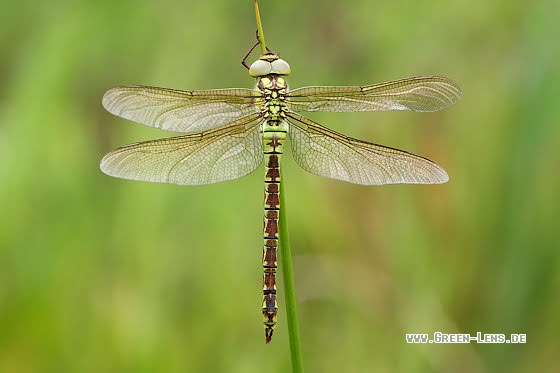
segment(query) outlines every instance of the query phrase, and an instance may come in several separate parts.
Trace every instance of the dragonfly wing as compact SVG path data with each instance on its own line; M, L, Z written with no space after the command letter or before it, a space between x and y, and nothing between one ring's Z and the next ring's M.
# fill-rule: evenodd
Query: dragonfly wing
M416 77L361 87L357 86L329 86L305 87L291 91L288 95L292 111L325 111L336 112L408 110L423 112L428 112L440 110L455 104L460 98L462 93L458 85L448 78L436 76L428 76L424 77Z
M449 178L446 172L438 165L427 159L417 155L400 150L350 138L328 129L298 114L290 113L287 120L290 124L289 134L293 156L295 160L304 170L317 175L363 185L377 185L401 183L412 184L437 184L447 182Z
M197 133L220 127L249 115L260 111L260 107L255 102L260 96L258 92L247 89L222 89L199 91L186 91L146 86L123 86L113 88L107 91L104 96L102 102L106 110L113 114L139 123L169 131L188 133Z
M259 124L263 122L259 114L252 114L225 127L198 134L159 139L131 144L117 149L109 153L102 159L100 167L103 172L111 176L127 179L184 185L200 185L216 183L239 178L248 174L257 168L263 159L262 143Z

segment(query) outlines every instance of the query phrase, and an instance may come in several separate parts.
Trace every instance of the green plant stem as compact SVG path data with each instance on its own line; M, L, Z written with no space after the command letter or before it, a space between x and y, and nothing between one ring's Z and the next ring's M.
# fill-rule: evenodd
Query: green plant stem
M265 55L266 51L266 47L262 25L260 17L260 14L257 0L254 0L254 3L256 15L257 31L258 33L261 50L261 54Z
M279 244L280 248L281 268L283 279L287 319L293 373L303 373L303 367L297 310L293 272L286 214L285 190L281 178L280 183L280 207L279 227L280 237Z
M293 373L304 373L303 367L297 310L293 272L287 222L286 219L286 205L284 195L284 188L281 177L280 182L280 203L279 232L280 234L279 247L284 288L289 338L292 366ZM254 0L256 16L257 28L262 55L266 53L266 47L258 5L258 1Z

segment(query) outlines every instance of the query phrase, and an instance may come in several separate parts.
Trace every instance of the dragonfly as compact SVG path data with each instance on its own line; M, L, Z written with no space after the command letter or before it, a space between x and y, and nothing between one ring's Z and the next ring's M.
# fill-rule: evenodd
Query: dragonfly
M103 105L110 113L135 122L167 131L183 133L179 136L138 142L121 147L105 155L100 164L101 171L111 176L126 179L183 185L204 185L236 179L250 174L264 162L264 217L262 262L263 268L263 293L262 310L266 344L270 342L277 322L276 280L279 227L281 163L286 141L290 141L293 158L300 167L312 174L362 185L377 185L403 183L418 184L436 184L448 182L448 176L444 169L427 158L405 151L345 136L302 116L299 112L367 112L397 110L410 110L418 112L432 112L446 108L459 101L462 89L453 81L442 76L422 76L365 86L312 86L290 90L286 78L292 72L289 64L269 49L249 66L244 59L243 64L256 82L255 89L236 88L204 90L181 90L138 85L123 86L110 89L103 95Z

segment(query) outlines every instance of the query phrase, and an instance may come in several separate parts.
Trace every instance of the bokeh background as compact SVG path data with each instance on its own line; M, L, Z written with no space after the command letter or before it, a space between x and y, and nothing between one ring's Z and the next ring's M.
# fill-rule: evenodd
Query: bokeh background
M465 95L459 105L438 113L353 113L314 114L309 117L345 134L422 154L443 165L452 179L446 185L364 187L308 175L286 156L284 178L305 364L308 372L557 372L559 364L560 295L560 151L560 45L557 39L558 1L337 1L260 1L267 44L292 64L291 86L366 84L425 74L445 75L460 83ZM272 343L265 346L261 321L262 169L240 180L200 187L183 187L116 180L101 173L97 165L105 152L126 143L171 135L111 116L100 105L105 90L121 84L143 84L184 89L251 87L253 82L239 62L254 41L255 25L252 1L32 1L3 2L0 22L0 372L290 372L290 364L282 285L278 328ZM405 343L405 333L526 333L527 344L478 344L412 345Z

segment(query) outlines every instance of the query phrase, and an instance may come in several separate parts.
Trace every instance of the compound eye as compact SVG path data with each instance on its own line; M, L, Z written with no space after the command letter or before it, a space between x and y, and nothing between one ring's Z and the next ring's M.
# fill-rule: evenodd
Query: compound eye
M272 64L272 73L274 73L284 75L289 75L291 71L289 64L284 60L280 59L279 59L272 61L271 66Z
M271 73L272 67L270 62L261 60L257 60L250 66L249 73L251 76L256 77L267 75Z

